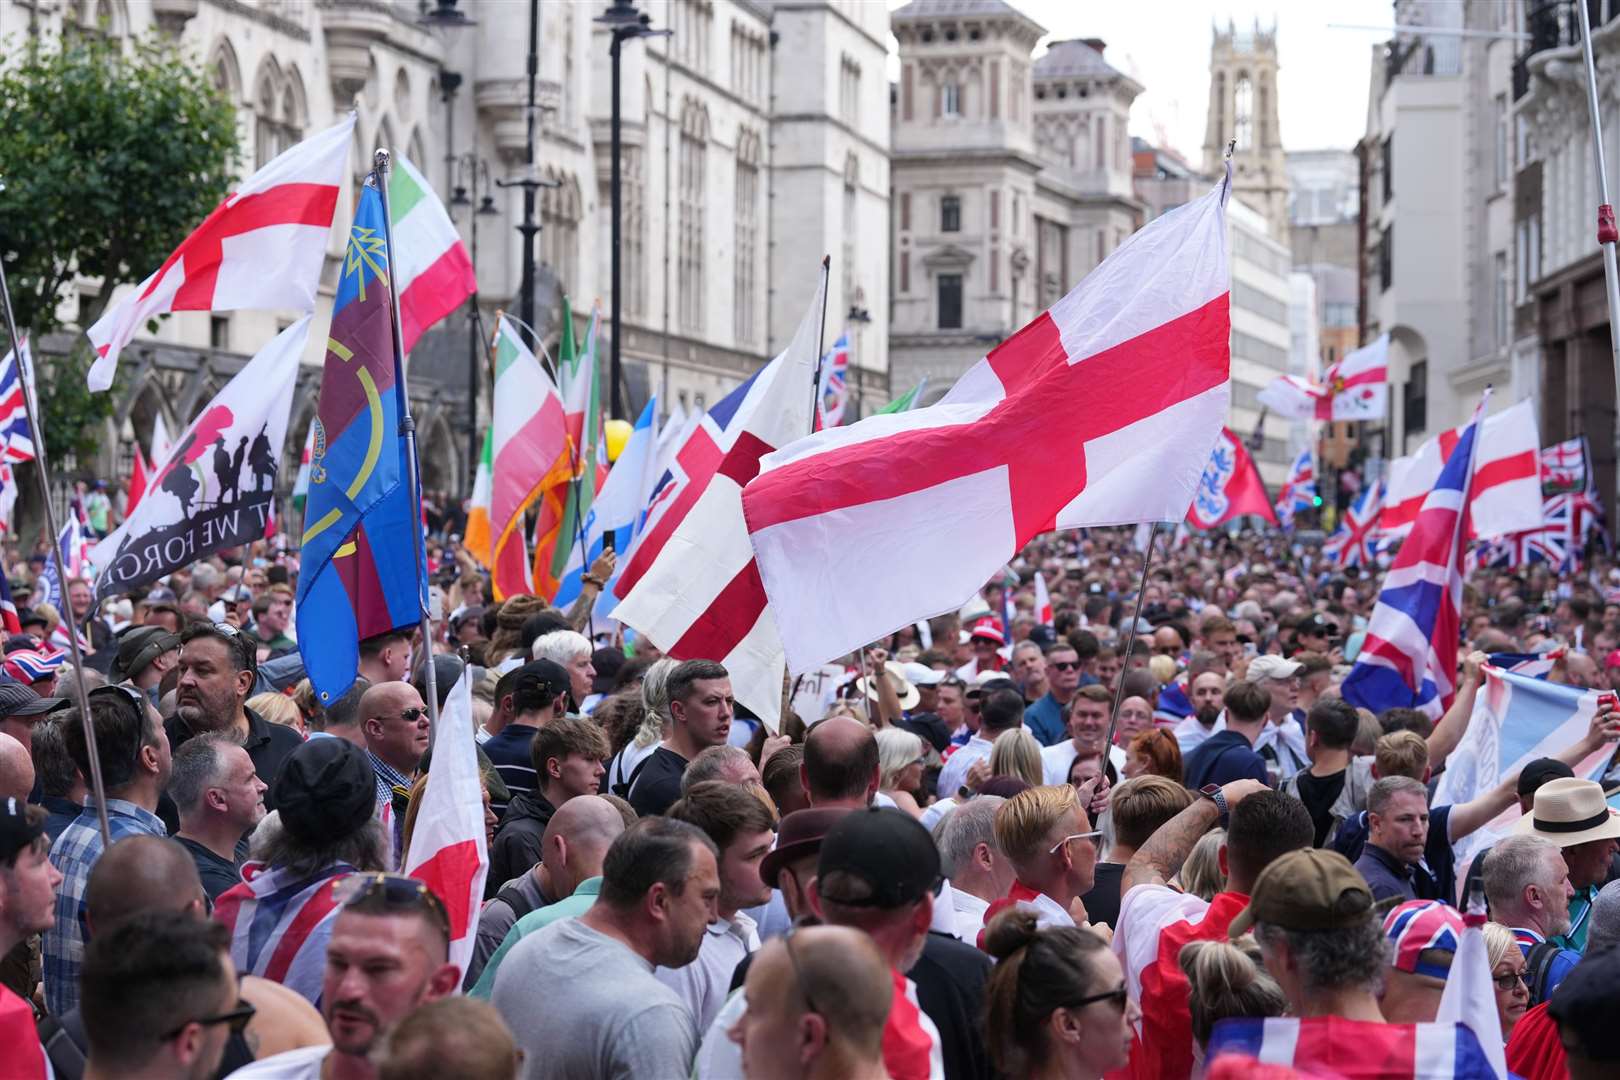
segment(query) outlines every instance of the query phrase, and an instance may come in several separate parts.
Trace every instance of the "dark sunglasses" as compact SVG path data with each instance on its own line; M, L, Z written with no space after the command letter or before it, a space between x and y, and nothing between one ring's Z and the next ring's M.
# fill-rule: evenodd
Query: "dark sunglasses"
M1059 671L1072 671L1077 669L1081 666L1078 661L1049 661L1050 666Z
M1108 1001L1112 1003L1121 1010L1125 1009L1128 1001L1128 990L1123 984L1116 989L1101 993L1083 997L1071 1003L1068 1007L1077 1009L1093 1003Z
M244 1000L239 1000L234 1008L222 1013L197 1018L179 1026L163 1034L160 1040L165 1042L175 1039L192 1023L204 1026L212 1026L218 1024L228 1024L232 1035L240 1036L256 1013L255 1006Z
M352 873L337 880L333 887L333 895L338 904L345 906L380 897L385 907L401 911L413 911L426 913L444 933L447 940L453 940L448 912L442 900L422 881L404 875L382 872Z
M428 709L424 706L412 707L402 710L399 714L400 719L408 723L413 724L417 723L420 719L428 714Z

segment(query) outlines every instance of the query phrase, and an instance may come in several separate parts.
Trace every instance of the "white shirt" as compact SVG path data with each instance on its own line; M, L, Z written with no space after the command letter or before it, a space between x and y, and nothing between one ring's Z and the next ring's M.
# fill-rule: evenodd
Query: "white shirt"
M956 927L953 935L969 944L977 944L977 936L984 923L985 914L990 902L962 890L953 890L953 901Z
M1223 709L1213 724L1207 727L1198 720L1195 715L1184 718L1175 724L1170 733L1176 738L1183 757L1213 735L1226 729L1225 713Z
M699 1030L705 1030L719 1013L729 991L732 977L741 960L760 946L755 921L739 910L730 921L718 920L709 924L696 959L682 968L657 967L653 972L654 977L681 996L690 1008Z
M1044 783L1048 785L1059 785L1067 783L1070 769L1078 754L1072 738L1061 742L1042 749L1043 777ZM1109 747L1109 761L1114 767L1117 775L1123 769L1127 759L1123 749L1116 744Z
M1298 719L1290 715L1278 723L1267 723L1254 743L1253 750L1265 757L1264 748L1270 747L1277 763L1276 770L1278 782L1285 780L1308 766L1309 762L1304 731Z
M329 1044L311 1047L304 1047L277 1054L248 1064L230 1074L228 1080L319 1080L323 1063L332 1048Z
M961 805L953 798L939 798L924 810L919 820L931 833L938 823Z
M964 783L968 772L979 761L988 761L994 744L976 733L967 743L957 749L944 763L938 780L937 791L941 798L952 798Z
M627 784L637 765L656 751L660 743L655 741L645 746L638 746L632 739L609 763L607 779L607 791L612 792L618 785Z

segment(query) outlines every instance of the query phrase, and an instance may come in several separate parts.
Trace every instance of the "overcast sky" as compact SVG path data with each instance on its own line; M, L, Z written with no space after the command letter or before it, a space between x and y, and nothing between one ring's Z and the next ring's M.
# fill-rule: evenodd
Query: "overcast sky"
M1279 102L1281 133L1286 149L1351 148L1364 132L1372 45L1388 39L1388 32L1330 29L1328 23L1389 27L1393 21L1391 0L1337 0L1333 4L1291 0L1009 0L1049 30L1051 39L1099 37L1107 43L1106 60L1145 86L1132 108L1131 133L1178 150L1195 166L1201 165L1207 103L1212 20L1250 26L1258 15L1263 25L1277 24L1280 69ZM890 0L891 8L903 5L904 0Z

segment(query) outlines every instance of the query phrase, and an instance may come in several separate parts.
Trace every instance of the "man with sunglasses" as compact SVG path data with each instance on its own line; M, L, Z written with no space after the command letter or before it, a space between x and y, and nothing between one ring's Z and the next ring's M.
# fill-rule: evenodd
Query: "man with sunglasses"
M396 852L401 852L405 808L423 756L429 748L431 735L427 709L419 691L409 682L390 681L372 685L361 698L359 712L368 757L376 774L377 810L379 818L389 826Z
M346 1080L373 1080L378 1075L371 1054L388 1030L419 1005L451 995L460 986L460 971L449 959L450 916L441 900L423 883L413 878L387 873L355 873L327 885L339 908L326 949L320 1008L331 1038L331 1045L302 1048L267 1057L233 1073L233 1080L317 1080L323 1076L342 1077Z
M265 799L266 810L275 810L274 780L288 756L304 742L291 726L270 723L244 704L254 689L256 674L255 650L252 641L236 628L225 623L200 623L187 628L181 636L175 714L164 721L169 743L176 749L198 734L223 731L246 750L261 781L270 786ZM172 803L166 803L164 820L177 829L179 817L172 810Z
M228 951L229 935L222 926L178 913L153 911L131 916L98 935L87 948L83 970L82 1018L90 1049L85 1074L98 1080L139 1080L165 1078L204 1080L216 1074L230 1036L241 1033L255 1014L253 1006L240 999L235 971Z
M1080 658L1074 647L1066 642L1060 642L1047 654L1045 663L1047 683L1047 691L1025 710L1024 725L1046 748L1062 742L1068 735L1065 719L1068 706L1080 686L1082 672Z

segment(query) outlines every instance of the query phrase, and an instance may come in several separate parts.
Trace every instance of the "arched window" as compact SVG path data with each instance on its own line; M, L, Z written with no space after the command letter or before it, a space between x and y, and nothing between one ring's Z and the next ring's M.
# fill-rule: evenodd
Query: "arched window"
M684 331L697 332L703 330L705 253L704 221L705 167L709 126L707 111L694 99L689 98L683 103L679 149L678 196L678 296L679 324Z
M739 132L736 157L735 209L734 334L739 347L758 343L757 314L759 296L759 265L760 141L758 135L744 127Z
M1253 88L1250 79L1245 75L1240 75L1235 85L1234 96L1234 105L1235 119L1234 134L1237 150L1247 150L1253 147Z
M558 187L541 189L541 258L555 273L564 291L571 293L582 286L577 273L578 234L581 215L580 189L573 175L557 173L549 167L545 171L546 179L560 182Z
M255 167L261 167L301 140L305 121L305 108L302 82L295 69L284 75L274 60L270 58L261 68L252 104L255 116Z

